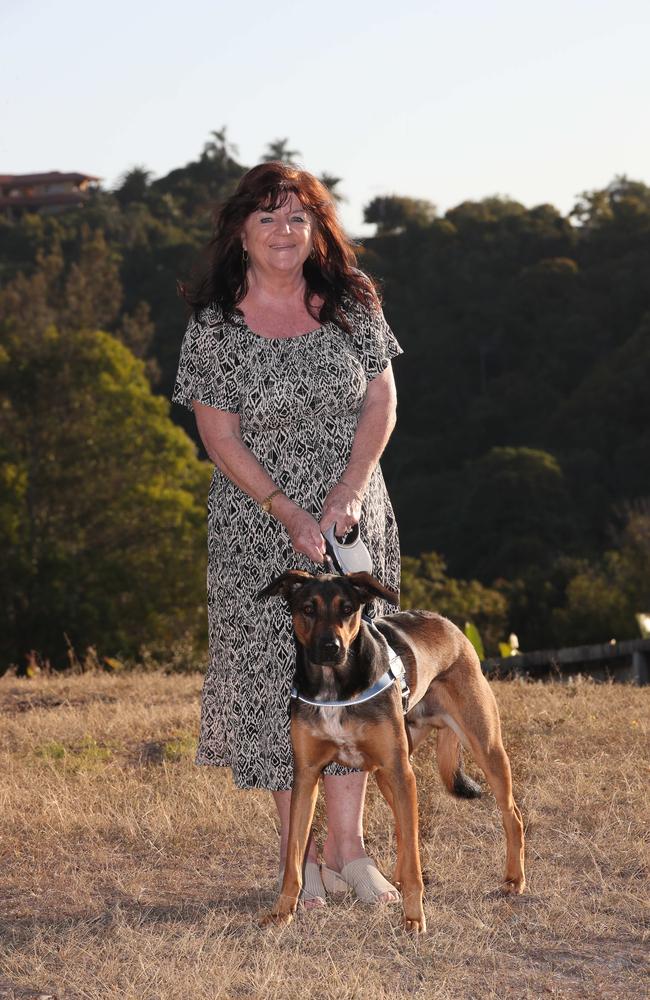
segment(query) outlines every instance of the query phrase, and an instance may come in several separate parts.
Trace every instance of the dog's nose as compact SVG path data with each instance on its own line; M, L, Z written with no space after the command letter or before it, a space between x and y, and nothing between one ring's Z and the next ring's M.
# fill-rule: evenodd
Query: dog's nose
M336 653L340 650L341 646L340 640L335 637L331 638L328 638L323 641L322 646L323 651L327 653Z

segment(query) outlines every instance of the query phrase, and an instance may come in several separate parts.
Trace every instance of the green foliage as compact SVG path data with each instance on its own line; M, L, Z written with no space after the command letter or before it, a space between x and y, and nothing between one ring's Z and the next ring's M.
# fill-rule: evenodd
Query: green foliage
M377 197L364 208L364 222L377 224L377 235L384 235L392 233L399 233L410 227L417 227L428 226L436 216L436 207L431 202L424 200L395 195Z
M145 640L171 641L182 628L203 629L205 546L203 508L210 470L197 460L194 445L169 420L169 403L151 393L142 362L110 334L92 329L59 329L55 324L23 326L20 311L9 313L6 300L22 299L25 308L41 320L49 314L45 295L37 299L41 275L30 281L18 280L0 300L3 349L0 370L0 610L0 663L20 662L33 648L59 665L67 660L67 639L78 651L93 643L106 653L132 655Z
M605 642L612 638L619 640L634 638L638 635L637 613L650 610L650 512L630 510L616 548L608 551L594 564L585 563L568 582L564 606L553 609L552 614L557 632L567 642L576 643Z
M497 591L484 586L476 580L467 581L447 577L445 560L437 552L427 552L416 558L404 556L402 560L402 572L400 596L401 605L406 608L416 608L435 611L449 618L462 629L468 619L479 629L489 650L495 651L505 628L507 615L507 602L505 597Z
M279 161L286 163L294 163L301 155L300 151L296 150L290 148L288 138L278 139L268 143L266 148L261 158L262 162Z
M115 195L119 203L123 207L135 202L145 203L148 199L150 186L151 172L142 166L136 166L124 174L119 185L115 190Z
M196 752L197 741L195 733L181 732L171 738L163 744L163 756L166 761L174 763L179 761L186 757L193 757Z
M483 642L480 633L474 624L469 621L465 623L463 630L465 635L470 641L474 649L481 660L485 659L485 652Z
M528 448L496 447L464 469L456 502L455 530L450 531L456 563L463 573L475 572L480 579L493 580L497 577L516 577L530 565L559 555L570 547L575 528L570 499L562 470L555 457L544 451Z
M209 221L215 206L233 191L237 181L244 171L234 158L237 151L227 138L226 127L211 133L212 138L206 143L198 159L172 171L164 177L153 181L149 188L151 196L158 201L154 213L164 219L169 217L169 211L178 211L178 221L186 219L200 219L203 226ZM166 196L168 209L164 210Z
M626 630L631 599L616 566L603 561L619 506L650 496L650 354L650 188L640 181L617 176L605 189L582 194L569 218L547 203L529 208L502 195L460 203L439 218L432 203L387 194L366 206L366 220L377 224L377 236L365 241L360 264L383 282L386 314L406 352L395 365L400 420L383 462L406 556L443 552L451 578L475 579L504 601L503 629L490 637L491 648L512 627L528 649ZM128 170L113 192L97 191L83 208L55 215L28 214L16 221L0 220L0 368L12 373L0 399L2 428L16 428L12 392L22 393L22 415L42 386L62 429L91 408L69 389L77 349L85 365L100 365L81 335L103 330L142 362L136 371L166 399L171 391L185 318L175 281L186 278L211 233L213 207L232 191L245 169L225 127L212 131L197 158L155 180L144 165ZM16 555L27 546L26 512L33 503L35 475L18 448L3 443L0 466L0 533L9 543L2 558L19 580L32 578L29 560ZM284 138L269 143L265 156L291 160L299 155ZM172 416L199 444L192 415L177 408ZM110 387L99 372L87 395L110 396ZM158 645L147 635L151 657L166 659L165 641ZM321 175L336 199L340 178ZM24 620L11 604L12 621ZM463 611L458 623L476 618ZM15 343L22 342L18 368ZM607 581L616 578L616 595Z
M335 202L340 203L346 199L337 189L342 180L343 179L328 173L322 173L319 178L324 185L329 190L330 194Z
M50 740L33 748L36 758L54 765L61 765L67 772L76 773L83 771L94 771L108 764L113 757L116 749L124 749L110 740L110 744L100 743L87 732L78 744L67 745L59 740Z

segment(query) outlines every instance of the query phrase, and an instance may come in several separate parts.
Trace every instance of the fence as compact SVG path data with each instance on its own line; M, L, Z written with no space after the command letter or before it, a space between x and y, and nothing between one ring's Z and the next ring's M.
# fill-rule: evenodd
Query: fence
M601 681L610 680L645 685L650 683L650 639L638 639L604 644L538 651L502 658L488 658L482 662L483 669L488 677L525 676L535 679L560 679L579 674L585 674Z

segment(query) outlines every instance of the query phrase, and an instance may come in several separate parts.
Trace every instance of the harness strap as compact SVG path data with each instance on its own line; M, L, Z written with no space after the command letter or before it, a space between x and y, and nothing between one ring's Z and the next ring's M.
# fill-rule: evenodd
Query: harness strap
M326 708L339 708L356 706L371 700L393 685L396 680L400 681L403 714L407 714L410 690L407 684L404 665L400 657L387 642L389 657L389 666L383 675L370 687L352 698L344 700L321 700L311 699L300 693L294 685L291 690L291 699L298 700L313 707ZM381 635L372 622L366 619L370 626Z
M366 702L374 698L391 686L396 680L400 681L403 714L407 715L410 692L406 679L404 664L401 658L390 645L374 623L374 608L371 602L364 610L361 616L370 629L383 638L387 646L389 657L389 666L383 675L369 688L350 699L338 701L334 700L320 700L310 699L299 693L295 684L291 689L290 696L291 700L298 700L313 707L330 708L352 707ZM338 574L345 575L330 541L325 537L326 558Z

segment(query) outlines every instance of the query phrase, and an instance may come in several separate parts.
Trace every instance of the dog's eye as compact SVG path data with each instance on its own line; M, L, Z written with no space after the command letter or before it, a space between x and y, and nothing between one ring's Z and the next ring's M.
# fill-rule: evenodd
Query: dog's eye
M343 615L347 617L347 616L351 616L354 612L354 607L350 604L346 604L343 608Z
M313 616L314 612L314 606L312 605L305 605L302 610L304 615L307 616Z

